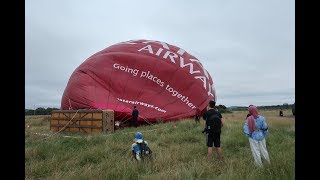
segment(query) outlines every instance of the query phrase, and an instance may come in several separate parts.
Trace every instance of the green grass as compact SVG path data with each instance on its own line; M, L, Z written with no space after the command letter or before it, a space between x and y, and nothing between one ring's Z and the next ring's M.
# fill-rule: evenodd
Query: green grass
M295 179L295 118L288 112L284 111L285 117L278 117L278 111L261 111L260 113L265 116L269 125L269 135L266 140L271 162L272 163L261 169L255 167L251 153L248 140L243 133L243 125L246 115L246 111L238 111L231 113L223 114L225 121L221 136L221 144L224 161L218 161L214 150L214 159L210 161L206 159L207 149L204 136L201 132L205 121L201 120L201 124L196 124L193 119L187 119L176 123L177 128L173 128L172 123L164 123L148 126L118 130L112 134L79 134L63 133L55 134L49 130L49 116L26 116L25 157L25 179L85 179L157 179L229 179L250 179L254 180L275 179ZM148 162L138 163L131 159L131 147L135 131L141 131L154 153L154 159ZM78 138L67 138L62 135L74 136ZM42 134L51 134L50 138Z

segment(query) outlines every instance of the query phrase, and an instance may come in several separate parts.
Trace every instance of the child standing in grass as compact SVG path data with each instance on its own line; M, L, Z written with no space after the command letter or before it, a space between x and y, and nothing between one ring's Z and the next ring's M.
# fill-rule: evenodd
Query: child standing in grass
M270 163L269 155L267 150L265 137L266 137L268 133L267 128L268 130L268 126L266 122L264 117L258 114L258 112L256 106L249 106L248 110L250 114L250 115L246 120L244 127L244 132L249 139L250 146L255 163L258 167L263 167L262 160L263 159Z
M151 158L152 152L148 145L147 141L144 141L143 138L143 134L140 132L136 132L134 142L131 147L132 147L132 158L136 159L138 161L144 160L146 158Z

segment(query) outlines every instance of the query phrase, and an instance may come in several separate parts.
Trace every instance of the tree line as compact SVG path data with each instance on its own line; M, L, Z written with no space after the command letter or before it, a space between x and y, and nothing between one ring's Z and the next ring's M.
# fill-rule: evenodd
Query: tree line
M51 115L52 111L55 110L61 110L58 108L46 108L40 107L34 110L30 109L25 109L25 115ZM280 109L284 109L282 110L288 109L292 109L293 111L293 115L295 115L295 104L290 104L284 103L283 105L279 105L263 106L258 106L259 109L269 110ZM247 110L248 107L240 106L229 108L228 108L224 105L218 105L217 108L221 113L230 113L233 111L240 111Z
M292 110L293 115L295 115L295 103L291 104L285 103L282 105L278 105L262 106L257 106L258 109L267 110L281 110L279 109L286 110ZM238 106L234 107L228 108L229 110L236 111L241 111L249 109L247 108L249 107L241 106Z
M30 109L25 109L25 115L51 115L52 111L55 110L61 110L58 108L46 108L40 107L34 110ZM218 108L220 112L225 113L232 112L227 110L226 106L222 105L220 105L216 107Z
M40 107L34 110L30 109L25 109L25 115L51 115L52 111L55 110L61 110L57 108L46 108Z

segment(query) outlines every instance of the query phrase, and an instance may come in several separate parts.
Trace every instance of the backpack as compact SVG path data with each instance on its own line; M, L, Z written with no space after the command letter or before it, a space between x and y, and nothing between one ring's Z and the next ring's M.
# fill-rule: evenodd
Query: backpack
M139 147L141 153L140 154L141 159L147 158L151 158L152 156L152 152L148 145L143 141L142 143L137 143Z
M206 132L209 133L219 133L221 130L221 118L217 115L219 114L215 114L211 116L206 120Z

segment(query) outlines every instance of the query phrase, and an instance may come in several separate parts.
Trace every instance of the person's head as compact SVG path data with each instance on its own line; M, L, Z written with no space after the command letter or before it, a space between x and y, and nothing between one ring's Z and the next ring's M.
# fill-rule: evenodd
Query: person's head
M136 106L134 106L134 109L136 109Z
M212 100L208 102L210 103L208 104L209 108L214 108L216 104L216 102Z
M256 106L252 105L248 107L248 110L251 115L255 118L257 118L259 116L258 111Z
M143 134L140 132L136 132L135 135L135 142L139 143L143 142Z

